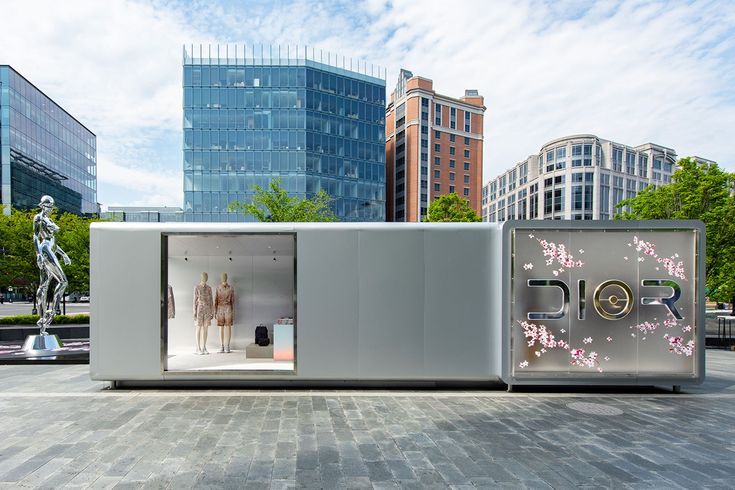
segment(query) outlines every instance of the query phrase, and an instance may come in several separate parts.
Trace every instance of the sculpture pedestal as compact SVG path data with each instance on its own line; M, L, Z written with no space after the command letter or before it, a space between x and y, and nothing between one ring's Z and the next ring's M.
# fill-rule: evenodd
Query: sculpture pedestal
M54 354L56 350L60 349L63 345L57 335L29 335L25 341L22 350L27 353L41 356Z

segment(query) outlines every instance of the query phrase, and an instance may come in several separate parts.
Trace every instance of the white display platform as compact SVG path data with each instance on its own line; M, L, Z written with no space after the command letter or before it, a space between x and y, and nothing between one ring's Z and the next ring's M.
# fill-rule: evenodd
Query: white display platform
M246 359L244 350L234 350L230 353L224 353L212 352L207 355L197 355L193 353L187 354L179 354L173 355L168 358L168 372L197 371L294 371L294 361L275 361L271 359Z

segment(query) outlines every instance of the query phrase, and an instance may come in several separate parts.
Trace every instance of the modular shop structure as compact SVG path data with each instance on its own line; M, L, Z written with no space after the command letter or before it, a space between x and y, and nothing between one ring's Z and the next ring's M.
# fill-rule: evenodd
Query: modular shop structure
M246 223L94 223L91 232L91 378L125 384L233 384L322 385L338 383L384 385L438 385L451 382L503 382L509 384L681 384L702 382L704 375L704 227L699 221L591 222L565 221L513 221L500 224Z

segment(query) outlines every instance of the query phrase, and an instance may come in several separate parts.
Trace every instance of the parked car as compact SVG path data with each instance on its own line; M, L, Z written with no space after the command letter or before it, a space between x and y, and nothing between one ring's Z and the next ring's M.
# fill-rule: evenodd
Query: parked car
M77 292L73 292L66 295L65 296L65 300L68 302L78 302L81 295L82 294Z
M90 296L88 295L83 295L79 297L79 302L89 302L90 300Z

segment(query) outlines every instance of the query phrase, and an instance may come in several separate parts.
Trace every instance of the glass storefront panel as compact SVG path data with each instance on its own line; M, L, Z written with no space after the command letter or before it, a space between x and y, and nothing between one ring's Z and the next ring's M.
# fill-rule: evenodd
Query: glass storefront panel
M164 234L164 287L162 303L163 370L178 372L204 372L239 371L270 372L277 374L296 372L295 271L295 234Z

